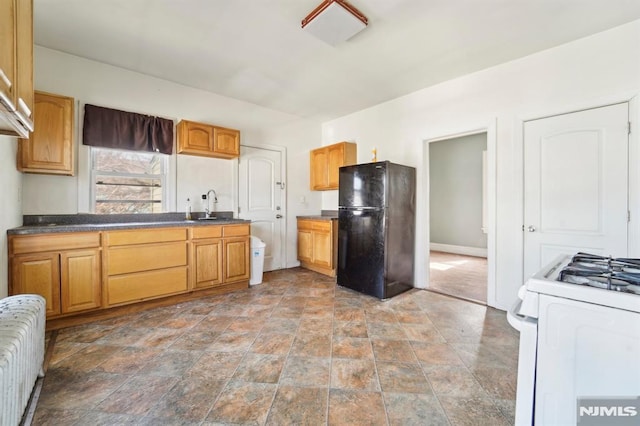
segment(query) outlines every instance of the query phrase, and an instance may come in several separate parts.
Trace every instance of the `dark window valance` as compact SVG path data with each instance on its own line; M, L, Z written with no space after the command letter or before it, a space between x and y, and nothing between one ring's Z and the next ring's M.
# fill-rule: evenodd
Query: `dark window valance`
M173 146L173 124L172 120L85 104L85 108L83 128L83 145L128 150L156 152L167 154L172 154Z

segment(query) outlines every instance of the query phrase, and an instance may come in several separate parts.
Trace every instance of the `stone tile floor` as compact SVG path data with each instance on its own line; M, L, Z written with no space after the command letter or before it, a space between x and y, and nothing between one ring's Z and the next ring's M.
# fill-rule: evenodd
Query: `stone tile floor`
M518 333L507 324L504 312L416 288L385 302L336 286L334 279L299 268L266 273L262 284L249 289L61 330L55 340L54 350L32 424L37 425L218 425L226 424L287 425L365 425L508 425L514 420Z

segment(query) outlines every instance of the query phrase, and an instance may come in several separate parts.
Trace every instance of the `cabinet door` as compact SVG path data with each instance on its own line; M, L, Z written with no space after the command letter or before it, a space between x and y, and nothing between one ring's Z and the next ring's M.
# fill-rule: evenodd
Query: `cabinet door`
M234 238L224 239L224 283L243 280L248 280L250 276L250 270L249 257L250 253L249 248L249 239L245 237Z
M74 102L73 98L39 92L36 92L34 109L35 129L29 139L21 139L18 146L18 169L24 172L53 174L74 175L73 146L73 118Z
M34 113L34 94L33 71L33 0L18 0L16 3L16 82L17 86L16 93L16 108L18 112L25 120L33 121Z
M328 171L327 167L328 161L328 153L326 149L322 148L311 151L310 158L310 168L311 172L310 179L310 184L311 190L318 190L325 189L328 184Z
M46 313L47 317L58 315L61 313L60 304L60 278L59 255L56 253L44 253L40 254L14 256L12 263L12 285L11 294L38 294L44 297L46 301Z
M344 165L344 156L345 144L338 144L327 147L327 187L331 189L339 189L339 168Z
M61 303L62 313L67 313L99 308L101 305L101 286L100 249L87 249L87 250L64 252L60 254L61 274Z
M214 142L213 127L211 126L199 123L187 121L181 121L179 124L178 139L178 153L182 153L199 155L212 156L214 149Z
M192 243L192 247L194 258L194 267L192 285L194 289L210 287L222 284L223 258L223 247L222 240L218 239L205 240Z
M7 101L15 108L16 68L16 8L15 0L0 0L0 92L0 96L5 102Z
M237 130L218 127L214 127L214 149L216 156L227 158L235 158L239 156L240 144L240 132Z
M324 231L313 231L312 241L313 263L319 266L329 268L333 268L332 259L332 249L333 251L331 233Z
M311 231L298 229L297 245L298 247L298 260L306 262L313 262L313 254L312 233Z

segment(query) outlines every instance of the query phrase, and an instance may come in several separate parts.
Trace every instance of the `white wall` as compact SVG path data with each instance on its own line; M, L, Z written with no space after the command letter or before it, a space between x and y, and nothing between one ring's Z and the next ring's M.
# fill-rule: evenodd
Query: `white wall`
M80 107L85 103L159 116L177 121L184 118L239 129L241 133L241 144L256 146L267 144L286 147L288 156L287 219L287 266L299 265L296 258L295 215L320 213L321 197L308 191L309 181L308 151L321 145L321 122L301 120L297 117L222 96L45 48L35 46L35 85L37 90L74 97ZM219 201L217 210L237 210L237 160L212 159L185 155L174 155L171 160L175 163L177 180L175 193L171 194L171 211L184 211L186 199L191 198L193 211L201 211L200 195L211 189L216 190ZM26 174L22 176L24 205L21 214L73 214L87 211L89 187L86 181L88 149L79 144L81 138L76 138L78 173L73 177ZM76 133L81 127L82 111L76 111ZM7 162L15 170L15 153Z
M0 298L8 296L8 260L7 229L16 227L22 225L22 217L21 208L22 204L21 195L22 190L21 175L16 168L17 140L13 137L4 136L0 135L0 244Z
M496 148L488 156L495 155L497 180L495 187L495 226L488 224L496 239L495 258L496 262L495 287L488 292L495 297L488 303L504 309L511 305L523 280L522 271L522 120L529 119L630 99L640 91L640 20L555 48L460 78L452 80L323 124L322 135L324 146L340 140L355 140L358 144L358 162L370 161L370 148L377 146L379 160L388 160L418 167L418 213L416 259L417 286L426 287L428 277L428 169L424 159L427 140L483 129L495 129ZM337 190L323 195L322 208L333 209L337 207ZM638 143L638 131L632 137L634 145Z

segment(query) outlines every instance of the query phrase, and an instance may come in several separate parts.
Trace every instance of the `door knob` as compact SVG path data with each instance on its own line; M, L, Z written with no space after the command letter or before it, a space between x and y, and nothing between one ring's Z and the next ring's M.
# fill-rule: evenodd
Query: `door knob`
M276 217L278 219L282 218L283 216L281 214L277 214Z
M534 226L530 225L529 225L527 229L529 233L530 232L535 232L536 230L536 228Z

